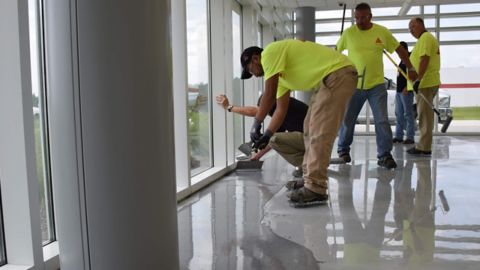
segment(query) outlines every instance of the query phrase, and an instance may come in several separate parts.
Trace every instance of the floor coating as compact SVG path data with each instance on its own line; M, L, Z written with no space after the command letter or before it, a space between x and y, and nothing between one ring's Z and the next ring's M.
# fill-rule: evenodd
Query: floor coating
M330 165L329 170L330 205L299 209L290 207L286 196L287 192L283 185L292 178L293 167L289 165L279 156L273 153L266 158L262 170L246 171L235 171L180 203L178 213L180 257L181 269L392 269L480 269L480 168L480 137L454 137L444 136L435 138L431 157L411 157L404 152L411 146L394 145L393 154L399 166L394 171L377 167L375 136L357 136L352 147L353 163L345 165Z

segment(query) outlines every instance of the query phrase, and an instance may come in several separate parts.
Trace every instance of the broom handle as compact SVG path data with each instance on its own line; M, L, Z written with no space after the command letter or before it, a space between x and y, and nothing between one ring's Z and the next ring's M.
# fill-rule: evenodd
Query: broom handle
M384 49L383 51L384 53L389 59L397 68L400 73L408 80L411 81L408 77L406 73L395 63L394 59L392 59L392 58Z
M413 83L408 77L406 73L398 66L388 53L384 50L383 51L383 52L389 59L392 63L394 65L395 65L398 70L405 78L407 80ZM423 94L419 92L418 95L420 95L424 100L433 110L437 115L438 116L440 117L440 113L426 98ZM417 92L416 90L415 92Z
M343 34L344 26L345 17L346 9L346 3L342 3L343 7L343 13L342 22L340 36Z
M418 91L418 87L416 90L414 84L414 91L428 104L438 117L440 120L441 116L440 113L436 108L422 93ZM406 73L398 66L388 53L384 50L383 49L383 53L387 56L394 66L396 66L399 72L404 76L406 80L411 81L408 77ZM448 116L441 130L442 133L445 133L453 118L454 117Z

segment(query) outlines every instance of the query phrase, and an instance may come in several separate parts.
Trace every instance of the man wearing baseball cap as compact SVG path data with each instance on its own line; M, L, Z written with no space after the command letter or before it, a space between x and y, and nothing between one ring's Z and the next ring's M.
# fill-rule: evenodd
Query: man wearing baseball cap
M252 75L265 78L265 91L256 115L250 133L251 138L254 143L254 148L261 149L267 145L271 137L282 123L287 111L291 91L313 91L308 111L304 121L304 141L306 150L303 163L304 175L304 186L292 191L289 198L296 205L305 205L321 203L325 203L328 199L327 191L328 185L327 169L329 165L333 144L345 112L346 106L355 90L357 82L357 72L352 62L344 55L330 48L313 42L296 40L282 40L270 44L264 49L257 47L250 47L244 50L241 56L241 62L243 69L241 79L249 79ZM276 109L269 125L264 134L260 133L262 122L276 100Z

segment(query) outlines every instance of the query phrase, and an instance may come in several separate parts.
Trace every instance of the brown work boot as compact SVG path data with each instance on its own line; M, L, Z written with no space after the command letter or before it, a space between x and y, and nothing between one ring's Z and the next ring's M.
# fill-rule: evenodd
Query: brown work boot
M295 167L295 169L292 173L292 176L296 177L294 178L299 178L303 176L303 171L301 167Z
M298 189L304 186L304 182L303 178L301 179L288 181L285 185L288 191Z
M328 200L328 195L326 194L320 194L312 191L304 187L300 188L292 191L289 196L291 202L296 203L303 204L322 203L326 203Z

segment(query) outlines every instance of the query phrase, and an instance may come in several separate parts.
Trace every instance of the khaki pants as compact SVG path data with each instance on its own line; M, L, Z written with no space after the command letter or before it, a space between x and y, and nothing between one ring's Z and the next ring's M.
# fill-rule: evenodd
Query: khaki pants
M304 123L304 141L306 150L303 163L305 187L316 193L325 194L328 187L328 180L327 171L329 164L331 155L332 147L345 113L346 107L356 88L358 78L356 70L352 65L333 72L325 78L319 87L312 96L307 114Z
M302 132L278 132L273 135L270 140L269 145L278 153L288 162L297 168L303 164L303 159L305 151L304 137Z
M419 122L419 126L420 136L416 148L423 151L431 151L432 145L433 130L434 120L434 112L429 104L427 104L423 98L417 95L416 94L418 116ZM422 88L418 91L423 94L428 101L433 105L433 100L438 91L438 86L433 87Z

